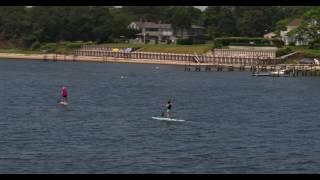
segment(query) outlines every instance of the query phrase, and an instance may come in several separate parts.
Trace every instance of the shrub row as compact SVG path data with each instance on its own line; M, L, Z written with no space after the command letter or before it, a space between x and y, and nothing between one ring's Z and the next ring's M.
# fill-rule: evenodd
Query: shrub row
M193 40L190 38L188 39L177 39L177 44L182 45L192 45L193 44Z
M39 49L44 51L53 53L54 52L65 51L63 52L70 50L81 48L82 45L87 44L95 44L92 42L87 42L77 41L75 42L68 42L50 43L42 44L42 45L38 42L33 43L31 47L32 51L33 50Z
M196 36L186 39L177 39L177 44L181 45L185 45L200 44L205 44L206 41L205 36Z
M284 45L283 41L282 41L278 39L271 39L271 40L263 38L258 38L240 37L231 37L227 38L216 38L214 41L215 48L216 47L220 47L227 46L232 44L236 44L256 46L261 46L265 45L281 47Z

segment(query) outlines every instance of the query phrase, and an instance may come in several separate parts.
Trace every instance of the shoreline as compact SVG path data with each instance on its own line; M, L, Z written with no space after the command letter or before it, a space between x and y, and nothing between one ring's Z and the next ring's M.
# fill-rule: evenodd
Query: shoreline
M191 63L184 61L179 62L177 61L159 60L153 59L155 60L145 59L131 59L121 58L107 57L85 56L64 55L48 54L28 54L6 53L0 53L0 60L2 59L23 60L27 60L48 61L52 61L73 62L89 62L110 63L120 63L147 64L152 64L173 65L197 65L197 63Z
M124 58L108 57L86 56L65 55L47 54L29 54L7 53L0 53L0 60L10 60L33 61L54 62L58 61L63 62L78 62L101 63L115 63L138 64L147 64L164 65L187 66L192 66L196 67L205 66L225 66L225 68L232 66L232 68L239 68L250 69L258 65L242 64L222 64L202 63L200 64L195 62L181 61L163 60L155 59L149 60L151 59L130 59ZM277 64L275 65L266 65L269 66L276 66L278 70L282 66L295 67L302 68L307 67L307 69L316 70L320 70L320 65L310 65L288 64Z

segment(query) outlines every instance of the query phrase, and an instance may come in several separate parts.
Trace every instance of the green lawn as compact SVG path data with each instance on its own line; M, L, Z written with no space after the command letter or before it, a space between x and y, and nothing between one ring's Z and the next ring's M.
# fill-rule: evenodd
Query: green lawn
M310 58L318 57L319 59L320 55L320 50L312 49L307 48L309 47L302 47L290 46L288 47L294 51L297 51L303 53L305 57L312 57Z
M13 49L0 49L0 53L9 53L24 54L43 54L43 52L34 50L29 50Z
M141 48L137 51L144 52L153 52L170 53L174 53L191 54L195 53L195 52L199 54L203 54L209 51L213 48L213 44L211 43L205 44L185 45L179 45L169 44L171 45L165 44L135 44L115 43L111 43L109 44L103 44L103 46L118 48L130 47L133 48Z
M0 49L0 53L8 53L25 54L46 54L46 53L39 50L33 50L17 49ZM72 49L64 47L59 47L54 51L57 53L66 54L71 53L76 49ZM54 53L53 51L52 53Z

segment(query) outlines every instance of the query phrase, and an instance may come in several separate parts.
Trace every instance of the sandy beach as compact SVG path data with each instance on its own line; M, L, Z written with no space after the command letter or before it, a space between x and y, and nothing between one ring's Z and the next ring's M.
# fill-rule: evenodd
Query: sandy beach
M166 60L152 59L132 59L124 58L108 57L86 56L63 55L49 54L27 54L5 53L0 53L0 60L5 60L9 59L16 60L31 60L46 61L50 62L54 61L73 62L81 62L104 63L121 63L144 64L148 64L171 65L178 65L180 66L191 65L195 67L202 66L212 66L212 63L202 63L200 64L195 62L181 61ZM283 64L277 64L276 70L283 66L287 66L289 68L294 68L298 70L320 70L320 66L311 65ZM227 68L231 66L234 68L240 68L241 66L246 69L252 68L252 65L248 64L247 65L235 64L213 64L215 65L219 65L223 66ZM268 65L269 69L275 65Z
M189 62L181 61L159 60L154 59L150 60L151 59L133 59L121 58L107 57L85 56L64 55L48 54L26 54L4 53L0 53L0 59L4 59L23 60L38 60L45 61L43 60L50 61L68 61L73 62L71 61L84 62L92 62L109 63L107 62L114 63L129 63L150 64L156 64L175 65L184 65L189 64ZM195 64L197 63L193 63L191 64Z

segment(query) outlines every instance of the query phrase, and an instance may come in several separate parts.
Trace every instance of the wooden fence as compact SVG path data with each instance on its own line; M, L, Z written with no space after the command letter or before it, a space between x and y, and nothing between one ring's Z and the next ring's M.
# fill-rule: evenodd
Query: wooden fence
M224 64L276 64L283 63L283 59L278 58L260 57L240 57L242 56L237 57L219 56L197 55L197 56L190 54L185 54L163 53L139 52L132 52L128 53L122 52L114 52L106 50L88 49L81 49L75 51L75 55L81 56L85 56L108 57L119 58L134 59L138 59L157 60L176 61L190 63L197 63L201 64L201 63Z

